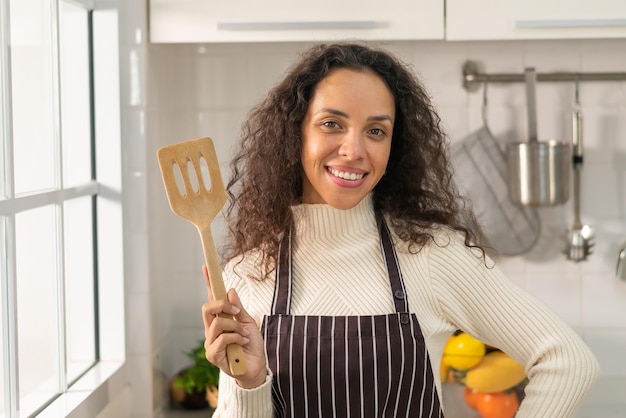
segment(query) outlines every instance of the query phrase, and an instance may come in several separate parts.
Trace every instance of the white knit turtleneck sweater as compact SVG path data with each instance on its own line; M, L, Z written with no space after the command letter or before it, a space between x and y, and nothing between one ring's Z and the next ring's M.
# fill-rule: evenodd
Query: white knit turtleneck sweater
M481 257L467 248L458 234L444 229L436 233L436 243L431 243L416 254L411 254L392 232L410 309L418 318L428 349L440 399L439 365L444 346L450 334L459 328L488 344L500 348L526 367L529 384L517 418L570 417L598 375L598 365L593 355L575 332L539 302L509 281L497 267L486 268ZM293 286L291 315L334 315L339 316L387 314L395 310L380 246L371 197L369 196L352 209L343 211L321 204L304 204L293 207L295 230L292 252ZM274 278L260 281L259 258L250 253L233 269L236 262L231 262L225 269L226 286L236 288L246 310L261 324L264 315L270 312L274 289ZM271 374L261 387L248 391L237 386L233 379L221 373L219 405L213 417L272 417Z

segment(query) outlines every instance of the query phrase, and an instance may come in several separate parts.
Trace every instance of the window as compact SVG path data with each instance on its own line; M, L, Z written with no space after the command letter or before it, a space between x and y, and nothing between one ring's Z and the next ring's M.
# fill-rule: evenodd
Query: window
M96 12L90 0L0 0L0 216L0 319L2 327L0 399L0 417L31 416L43 410L66 393L87 373L102 362L112 359L123 361L123 300L119 128L116 68L105 65L96 70L99 54L116 55L116 14ZM101 306L105 297L115 308Z

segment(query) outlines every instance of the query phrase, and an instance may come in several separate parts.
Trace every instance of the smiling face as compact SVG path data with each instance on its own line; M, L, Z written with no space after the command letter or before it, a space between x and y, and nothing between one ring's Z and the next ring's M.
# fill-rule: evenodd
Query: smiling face
M315 88L302 124L302 164L304 172L303 181L303 203L326 203L338 209L350 209L359 203L375 186L384 174L390 153L395 112L394 98L385 83L379 76L368 70L360 71L343 68L331 71Z

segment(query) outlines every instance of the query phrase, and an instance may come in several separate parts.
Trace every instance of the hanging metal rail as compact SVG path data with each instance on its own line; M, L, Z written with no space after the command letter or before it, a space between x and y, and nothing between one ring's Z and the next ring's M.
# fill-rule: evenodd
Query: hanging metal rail
M476 62L471 60L465 62L462 68L463 74L463 87L468 91L474 91L478 90L481 84L486 81L490 83L515 82L524 82L525 78L524 73L496 73L492 74L480 73ZM536 80L539 82L552 81L550 82L577 81L626 81L626 72L597 72L587 73L565 72L555 72L551 73L536 73Z

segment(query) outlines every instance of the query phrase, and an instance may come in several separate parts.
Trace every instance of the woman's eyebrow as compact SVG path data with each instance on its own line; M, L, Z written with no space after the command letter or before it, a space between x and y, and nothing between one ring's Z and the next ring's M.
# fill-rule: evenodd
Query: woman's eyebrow
M329 113L334 115L343 117L350 118L350 115L342 111L336 109L330 108L323 108L318 111L317 114L325 113ZM381 122L386 120L393 123L393 119L388 115L377 115L368 117L367 121L379 121Z
M388 121L392 123L393 123L393 119L388 115L378 115L376 116L372 116L368 117L368 121L380 121L378 122Z
M316 113L318 114L325 113L329 113L337 116L341 116L347 118L351 117L349 115L349 114L339 110L331 108L322 108Z

